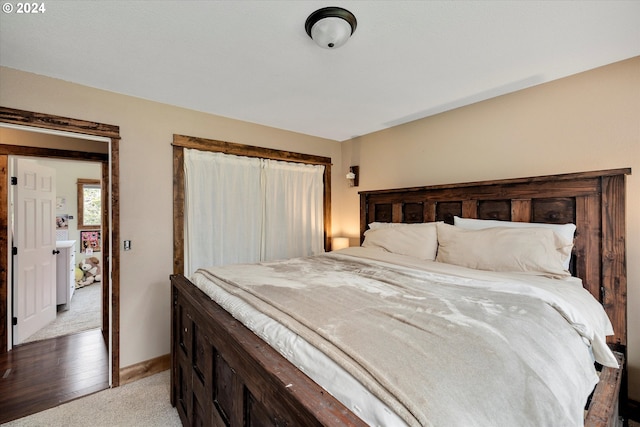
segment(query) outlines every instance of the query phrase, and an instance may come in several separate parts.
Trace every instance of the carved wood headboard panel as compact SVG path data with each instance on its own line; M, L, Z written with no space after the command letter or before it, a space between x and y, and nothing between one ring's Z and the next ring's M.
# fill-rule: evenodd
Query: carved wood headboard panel
M616 350L625 350L627 337L626 318L625 194L625 175L632 173L630 168L523 178L360 192L361 214L361 239L370 222L396 222L413 223L443 221L453 224L453 216L472 218L544 223L573 223L577 226L571 269L574 275L583 279L583 284L603 305L613 323L615 335L609 338L609 344Z

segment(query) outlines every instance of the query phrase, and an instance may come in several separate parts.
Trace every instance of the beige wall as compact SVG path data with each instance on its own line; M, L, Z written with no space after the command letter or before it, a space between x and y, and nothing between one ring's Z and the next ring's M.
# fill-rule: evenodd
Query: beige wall
M344 178L349 165L360 165L360 188L348 188L345 182L334 188L334 205L341 207L338 233L357 238L359 231L359 207L357 191L364 190L460 182L631 167L632 175L627 177L627 230L628 308L629 384L631 397L640 401L640 261L640 129L640 57L590 71L362 137L343 144L343 170L334 172Z
M170 312L169 275L172 271L172 138L174 133L330 157L339 169L340 146L337 142L219 117L94 89L58 80L0 67L0 105L7 107L57 115L119 126L122 139L120 146L120 209L121 239L132 240L132 251L121 251L121 285L120 364L124 367L169 353L170 349Z

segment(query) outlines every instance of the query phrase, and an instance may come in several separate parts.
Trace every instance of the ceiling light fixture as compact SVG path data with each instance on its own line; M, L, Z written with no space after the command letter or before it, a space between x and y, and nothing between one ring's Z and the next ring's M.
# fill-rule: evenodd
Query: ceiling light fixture
M349 38L355 31L358 22L352 13L345 9L337 7L326 7L313 12L307 19L305 25L306 32L319 46L328 49L335 49L345 44Z

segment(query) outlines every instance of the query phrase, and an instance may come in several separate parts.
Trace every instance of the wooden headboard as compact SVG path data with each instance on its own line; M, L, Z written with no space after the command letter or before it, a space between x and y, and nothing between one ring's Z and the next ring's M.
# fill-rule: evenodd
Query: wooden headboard
M534 177L360 192L361 216L361 239L370 222L393 222L414 223L442 221L452 224L454 216L472 218L541 223L573 223L577 226L571 265L572 273L583 280L583 284L603 305L614 327L615 335L608 338L609 345L615 350L625 353L627 340L626 311L625 199L625 175L632 173L630 168Z

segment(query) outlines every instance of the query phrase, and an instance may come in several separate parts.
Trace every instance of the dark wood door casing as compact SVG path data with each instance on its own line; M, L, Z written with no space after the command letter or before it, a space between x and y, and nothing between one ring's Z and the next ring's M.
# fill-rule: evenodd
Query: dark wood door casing
M0 191L0 354L8 351L8 272L8 191L3 184L8 182L8 155L18 155L102 162L103 201L111 201L111 216L107 210L103 210L103 228L112 232L103 234L102 242L105 248L111 247L111 260L108 256L109 251L103 251L103 267L105 271L111 270L111 277L103 275L103 287L108 290L103 293L103 306L111 306L111 322L109 322L109 314L103 309L103 335L106 342L111 334L112 354L111 358L112 374L111 382L114 387L119 386L119 291L120 287L119 266L119 197L119 152L120 134L117 126L58 116L15 109L0 106L0 123L3 123L75 133L82 135L105 137L110 139L110 154L106 154L0 144ZM111 286L111 301L108 294L109 282Z

